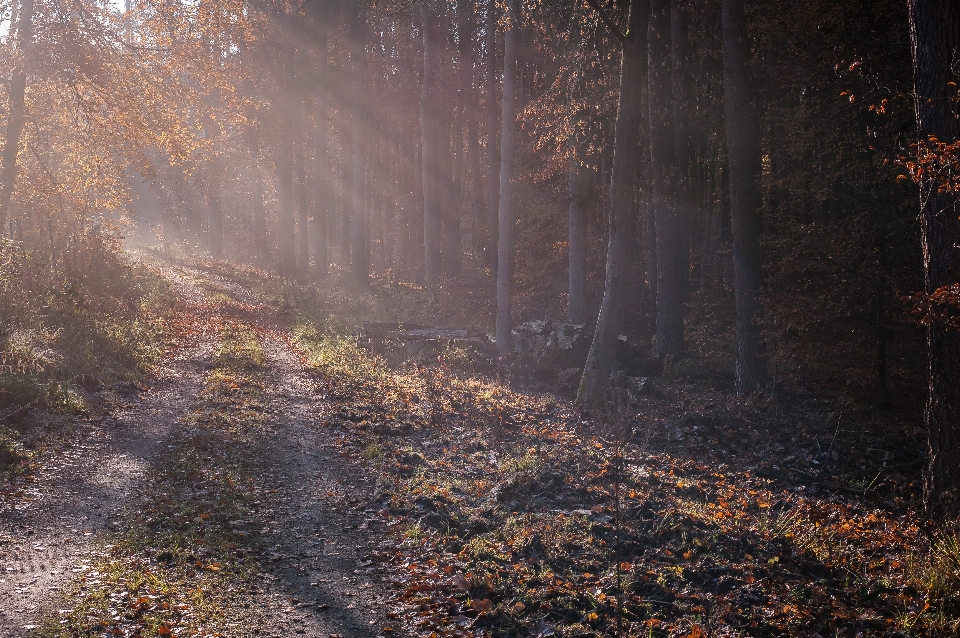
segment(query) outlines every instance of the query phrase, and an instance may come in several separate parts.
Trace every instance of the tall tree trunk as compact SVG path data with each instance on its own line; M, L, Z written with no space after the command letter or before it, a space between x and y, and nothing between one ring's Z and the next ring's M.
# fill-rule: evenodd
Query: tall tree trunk
M315 157L314 166L314 203L313 207L314 225L314 269L317 279L324 279L328 273L329 261L327 232L329 215L332 207L331 196L332 191L331 186L332 176L328 154L329 150L327 114L327 84L328 80L327 67L328 40L323 11L326 7L326 2L316 2L320 9L315 17L317 68Z
M751 99L750 83L747 66L749 48L742 0L722 0L722 27L725 124L728 155L729 199L733 241L736 312L736 384L738 394L742 395L753 390L761 379L763 369L760 354L760 261L761 199L758 185L761 169L756 114Z
M366 118L364 87L365 59L365 17L358 3L354 3L352 19L352 35L353 89L352 190L352 223L351 230L352 256L351 271L355 281L363 285L367 284L369 277L369 253L367 241L368 228L367 211L365 204L365 168L364 145Z
M439 209L440 203L440 181L437 157L437 143L434 101L434 76L436 72L436 20L430 0L422 0L421 7L423 42L423 70L420 107L422 177L424 218L423 223L424 269L425 285L430 298L435 299L440 257L441 222Z
M438 172L441 187L440 208L442 226L441 247L441 256L444 272L454 276L460 265L460 209L458 176L455 171L459 172L458 160L451 142L456 140L457 117L451 118L449 109L446 104L436 111Z
M516 111L516 96L517 68L520 27L518 23L519 9L519 0L508 0L508 27L505 33L501 122L501 148L500 171L498 259L496 298L497 304L496 329L496 343L501 355L512 351L512 309L511 302L514 241L514 231L516 223L513 174L517 122Z
M221 191L223 168L218 158L216 158L211 160L205 172L206 196L209 213L208 240L210 252L214 257L219 258L223 256L224 246L224 222L222 206Z
M583 181L583 169L578 160L571 160L568 164L568 298L567 317L568 321L578 324L586 320L586 258L587 254L584 206L586 197Z
M614 154L610 191L609 237L606 265L605 289L594 337L586 362L578 394L578 402L587 406L597 406L603 403L613 365L626 298L635 222L631 217L634 199L633 195L638 159L643 93L647 71L647 34L646 23L649 16L650 0L630 0L627 36L623 40L619 102L615 131Z
M296 272L295 236L294 229L293 176L293 163L288 150L290 145L286 144L278 153L277 164L277 184L279 204L279 243L281 276L293 278Z
M683 304L687 303L689 291L691 240L693 236L693 214L694 209L692 179L690 172L692 148L688 123L690 107L688 91L688 71L687 66L688 44L688 19L683 0L671 0L671 56L672 116L675 142L677 205L677 212L681 236L678 263ZM685 309L681 306L681 313L685 316Z
M251 133L251 148L250 152L254 183L253 198L253 229L254 235L253 239L256 254L260 259L267 256L265 213L264 189L263 178L261 170L260 145L260 136L255 124Z
M482 254L484 247L488 245L488 231L486 221L485 189L483 185L480 159L481 157L479 142L479 103L476 93L472 90L472 82L468 99L471 109L467 122L467 150L470 166L471 198L470 207L473 212L473 246L474 254Z
M12 197L15 187L17 171L17 158L25 116L25 92L27 75L30 65L32 48L33 30L34 0L22 0L19 10L19 22L17 28L17 44L19 56L11 76L9 88L9 102L8 121L0 171L0 228L4 227L9 214Z
M960 514L960 368L960 332L947 330L943 324L932 321L927 328L929 372L929 393L925 417L928 434L928 456L924 474L924 502L927 515L938 520L952 518ZM954 3L947 0L909 0L911 44L915 79L915 107L918 143L923 146L933 137L943 143L955 143L960 135L958 130L956 98L957 67L960 44L960 13ZM921 185L921 223L926 293L930 294L942 287L957 284L960 271L960 220L960 199L956 192L940 191L939 175L928 173Z
M497 142L499 138L499 113L497 108L497 91L499 84L497 69L497 25L498 21L497 0L488 0L486 11L486 34L485 38L486 56L486 103L487 125L487 193L488 263L493 283L497 281L499 219L500 165L501 154Z
M298 269L299 273L304 274L309 270L309 208L306 165L304 154L304 144L303 140L297 140L294 147L296 183L295 187L296 205L299 221L299 254Z
M657 270L656 325L656 351L659 356L679 356L684 352L683 329L683 276L681 254L683 232L677 200L677 165L672 88L671 25L671 0L651 0L648 40L649 62L650 172L656 235Z

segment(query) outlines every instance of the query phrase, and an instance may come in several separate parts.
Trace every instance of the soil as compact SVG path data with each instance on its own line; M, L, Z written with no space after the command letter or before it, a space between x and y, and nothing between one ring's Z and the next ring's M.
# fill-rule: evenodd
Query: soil
M183 314L198 327L164 363L143 393L118 399L112 407L81 419L70 445L48 456L36 472L0 495L0 636L29 636L44 618L55 617L59 606L72 604L64 597L110 544L115 524L137 519L141 491L152 468L162 467L164 451L177 434L178 421L192 408L215 357L215 336L202 328L217 310L202 289L216 288L238 302L261 337L270 379L270 444L257 460L262 489L271 495L251 517L250 526L259 531L257 542L251 542L251 564L264 566L243 590L230 598L225 636L377 636L391 624L386 615L391 594L383 570L373 558L380 542L375 513L379 486L360 475L320 433L319 424L329 408L290 342L290 335L261 298L232 282L188 267L157 264L157 268L175 287L182 300Z

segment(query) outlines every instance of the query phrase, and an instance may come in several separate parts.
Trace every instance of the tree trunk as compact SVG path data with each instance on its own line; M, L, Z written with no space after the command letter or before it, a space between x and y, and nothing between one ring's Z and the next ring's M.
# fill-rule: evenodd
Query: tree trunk
M667 356L680 357L684 351L683 330L683 311L682 228L677 200L677 165L672 88L671 21L671 0L651 0L648 40L649 62L650 174L652 190L652 203L656 229L657 283L656 312L656 352L661 357Z
M501 142L499 210L499 228L496 299L497 303L496 331L496 341L499 352L504 355L512 351L512 311L511 300L514 242L514 231L516 223L513 176L513 171L517 124L516 105L517 58L519 43L520 26L517 21L519 14L519 0L508 0L509 26L505 32L501 124Z
M213 159L205 172L206 196L209 213L208 240L210 252L216 258L223 257L224 241L224 224L221 194L222 175L223 171L218 159Z
M253 229L254 235L253 240L257 256L261 258L266 257L267 253L266 240L264 189L263 179L260 162L260 137L255 125L251 133L251 168L253 172L254 183L253 200Z
M694 202L691 169L691 156L692 148L688 123L690 105L688 91L688 71L687 66L688 44L688 18L682 0L671 0L671 58L672 114L675 144L676 169L677 211L681 237L678 259L682 300L683 305L688 301L689 290L691 243L693 231ZM681 306L681 311L685 317L685 308Z
M294 146L296 183L295 190L295 200L299 221L299 254L298 269L299 273L304 274L309 270L309 205L307 191L307 183L306 164L304 156L304 144L302 140L297 140Z
M586 362L578 394L578 402L586 406L598 406L603 403L613 365L629 278L630 251L633 247L633 231L636 221L630 218L634 200L633 195L636 174L643 104L643 88L646 82L647 66L647 34L646 23L649 16L650 0L630 0L628 27L622 53L619 103L615 131L614 156L610 190L609 241L607 253L605 289L594 337Z
M328 47L326 27L323 21L322 10L316 17L316 52L317 56L316 125L314 173L314 202L313 206L314 226L314 269L317 279L324 279L328 273L329 260L327 235L329 212L332 208L330 183L332 179L328 154L329 150L327 122L327 52ZM325 2L319 5L325 9Z
M586 258L587 254L584 206L586 195L583 185L582 168L578 161L571 160L568 165L568 297L567 320L578 325L586 320Z
M440 209L442 226L441 255L444 272L449 275L458 275L460 264L460 228L461 220L458 176L454 171L459 172L459 160L451 143L456 141L459 126L458 117L449 118L449 111L446 105L436 111L438 155L438 172L441 185ZM460 138L462 149L462 132Z
M747 63L749 50L742 0L722 0L722 25L725 122L728 159L729 199L733 241L735 288L737 353L736 358L736 385L739 396L751 392L760 381L762 374L759 337L760 297L760 262L761 200L758 185L761 168L755 110L752 103Z
M947 330L942 323L932 322L927 327L929 367L929 393L925 417L928 434L928 456L924 474L924 502L927 515L937 520L952 518L960 514L960 361L960 332ZM918 143L923 145L933 137L943 143L955 143L958 139L956 88L948 85L959 81L956 72L960 42L960 15L954 3L943 0L909 0L910 30L915 81L915 107ZM937 176L929 174L921 184L921 223L926 293L957 283L960 270L960 220L960 203L957 192L940 191Z
M440 257L441 223L439 207L440 203L440 182L438 169L434 99L434 80L436 61L436 20L429 0L424 0L421 4L421 10L423 41L423 71L420 106L422 178L423 194L423 213L424 277L428 295L431 299L435 299Z
M31 59L33 28L34 0L23 0L20 6L17 30L17 44L20 56L11 76L9 88L9 108L6 140L2 156L2 167L0 167L0 230L5 226L9 213L17 175L17 158L25 116L25 95L26 81Z
M498 19L497 0L488 0L486 11L486 32L485 43L487 56L486 61L487 78L486 85L487 143L487 193L488 263L491 273L491 281L497 282L497 275L499 235L500 152L497 143L499 136L499 115L497 107L497 90L499 83L497 60L497 40L496 36Z
M366 122L365 117L366 110L362 108L365 103L364 87L365 59L365 33L364 16L358 3L354 3L352 19L352 34L353 88L352 191L352 222L351 226L352 250L351 272L355 281L362 285L367 285L369 277L369 255L367 241L368 226L365 202L365 167L364 144Z
M281 150L277 159L277 185L280 208L279 213L279 243L281 276L293 278L296 273L296 263L294 225L293 182L293 163L288 151ZM287 150L290 145L284 145Z

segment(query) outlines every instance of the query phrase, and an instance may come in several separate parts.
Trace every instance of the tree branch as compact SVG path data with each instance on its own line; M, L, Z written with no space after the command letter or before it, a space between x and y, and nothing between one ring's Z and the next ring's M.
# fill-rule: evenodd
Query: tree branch
M591 7L597 11L601 20L607 29L618 41L622 46L626 46L626 37L603 7L599 4L598 0L585 0Z

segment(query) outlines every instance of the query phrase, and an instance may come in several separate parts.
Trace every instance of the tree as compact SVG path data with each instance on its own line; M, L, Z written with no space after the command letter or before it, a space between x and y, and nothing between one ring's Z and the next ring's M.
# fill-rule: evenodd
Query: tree
M358 2L354 2L352 10L351 23L351 59L353 66L353 81L352 120L353 126L352 149L352 205L351 246L352 260L351 271L356 282L365 285L369 278L369 256L367 240L369 231L365 191L366 168L364 151L366 120L364 75L366 66L365 15Z
M631 0L629 4L628 28L625 34L621 32L611 18L596 0L589 0L607 27L617 38L622 45L620 80L620 95L616 121L613 166L610 189L609 239L608 243L604 294L594 336L581 379L577 400L585 406L597 406L603 403L613 365L622 317L627 301L626 296L635 222L632 217L641 123L643 93L647 72L647 20L650 14L650 0Z
M327 25L324 20L324 15L329 6L326 0L313 0L312 6L315 12L312 18L311 24L315 34L316 74L315 96L316 128L314 144L314 195L313 206L314 228L314 270L317 278L322 279L327 276L329 264L328 231L330 212L332 208L331 168L329 158L328 124L327 111L328 74L327 69L328 46Z
M499 235L500 151L498 144L498 127L500 120L496 106L499 81L498 75L495 70L497 66L497 0L488 0L486 8L485 34L486 66L486 88L487 140L486 152L487 156L487 192L488 264L493 282L497 283L497 274Z
M498 253L496 299L497 305L496 328L496 343L501 355L512 351L512 299L514 236L516 221L513 180L517 126L516 102L517 96L517 70L520 29L519 1L508 0L508 26L504 36L503 89L501 119L500 191L499 196Z
M582 174L583 168L577 160L569 160L568 165L568 294L567 319L573 323L582 323L587 316L586 299L586 259L587 253L584 205L586 197Z
M656 315L656 351L661 357L668 356L678 357L684 352L683 329L684 276L683 268L681 211L677 199L677 181L678 173L674 119L674 98L672 89L671 12L671 0L651 0L648 42L649 59L650 177L653 213L656 229L657 280Z
M434 105L434 88L436 69L437 28L435 15L430 0L424 0L421 4L421 13L423 45L423 70L421 83L420 115L423 207L424 278L429 297L435 299L440 259L441 224L440 209L440 183L437 153L437 138Z
M25 117L25 99L27 75L30 69L33 34L34 0L23 0L19 12L17 30L17 42L19 57L10 79L8 120L5 144L2 156L2 167L0 167L0 230L6 223L17 177L17 161Z
M955 144L960 136L960 127L957 123L956 92L958 52L960 45L960 13L954 3L944 0L909 0L910 32L914 73L914 94L918 149L939 144ZM960 513L960 357L960 332L939 321L930 321L927 326L929 389L925 418L928 435L928 454L924 474L924 503L928 515L937 518L953 517ZM955 188L943 187L940 174L930 171L921 178L920 218L922 233L925 292L929 295L956 284L960 270L960 195Z
M760 354L760 261L761 199L758 185L761 169L756 113L751 100L751 90L747 65L749 49L744 12L743 0L722 0L723 63L725 128L726 133L729 194L733 240L736 310L736 392L741 395L752 392L762 377L762 362Z

